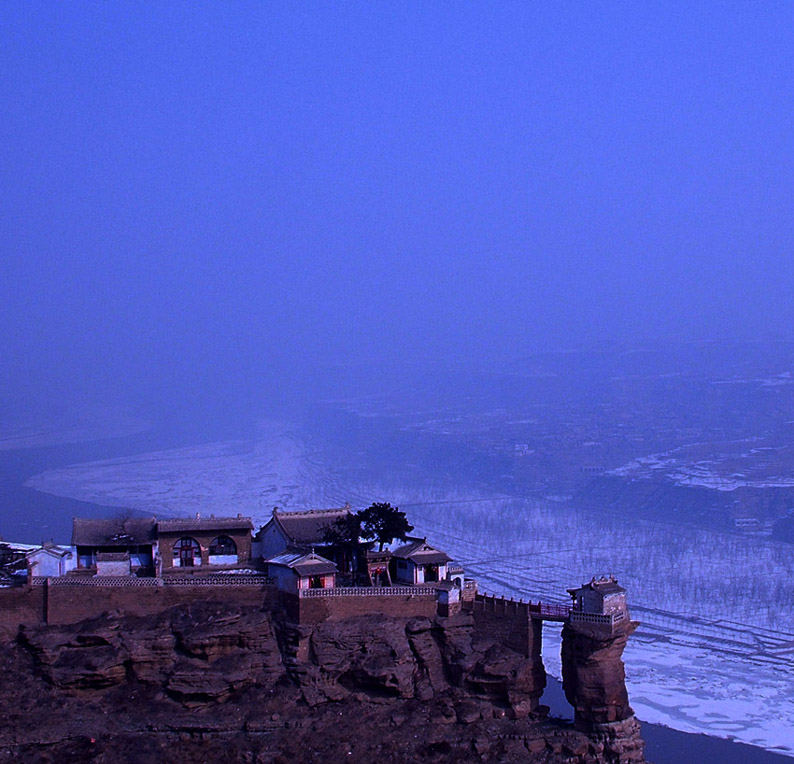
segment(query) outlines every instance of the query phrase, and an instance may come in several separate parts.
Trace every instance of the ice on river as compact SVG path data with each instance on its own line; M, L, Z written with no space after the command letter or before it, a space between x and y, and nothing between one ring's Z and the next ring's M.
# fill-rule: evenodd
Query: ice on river
M377 475L364 475L311 448L286 429L273 425L258 442L226 442L72 466L39 474L28 483L39 490L85 500L172 515L242 513L264 523L274 505L291 509L367 504L376 499L400 504L420 532L461 561L484 590L525 598L565 601L567 588L603 573L614 573L628 590L633 617L642 623L625 652L630 698L639 718L685 731L728 737L794 755L794 558L790 546L761 539L697 530L689 527L604 516L559 504L501 498L470 487L420 481L399 468ZM559 676L559 636L548 626L543 657L550 672Z
M511 500L409 508L419 527L445 549L467 563L467 572L478 579L480 589L523 598L565 601L565 588L586 582L593 574L612 573L627 587L633 619L642 622L626 649L627 680L632 704L639 718L683 731L731 738L794 756L794 586L794 560L789 545L735 535L700 531L689 527L606 517L561 505ZM548 625L544 632L544 661L550 673L560 678L559 627Z

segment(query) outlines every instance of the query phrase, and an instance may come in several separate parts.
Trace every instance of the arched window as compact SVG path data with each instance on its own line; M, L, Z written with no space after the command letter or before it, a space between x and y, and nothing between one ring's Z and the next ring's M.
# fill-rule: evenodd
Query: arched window
M188 537L183 537L176 542L173 548L173 556L176 566L183 567L193 567L201 564L201 547L195 539Z
M237 555L237 546L233 539L228 536L222 535L212 541L209 547L209 555L214 556L218 555L220 556Z

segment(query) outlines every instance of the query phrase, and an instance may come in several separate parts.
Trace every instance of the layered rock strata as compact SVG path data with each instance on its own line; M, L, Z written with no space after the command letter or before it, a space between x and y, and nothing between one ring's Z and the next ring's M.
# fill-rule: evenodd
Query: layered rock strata
M133 762L137 764L236 761L252 764L280 764L310 759L354 762L523 762L585 764L617 761L607 727L586 731L543 720L538 712L538 668L533 660L477 633L472 617L398 619L373 614L307 627L291 626L283 613L211 603L173 608L154 618L135 618L116 613L70 626L26 628L0 648L0 710L6 722L0 729L0 762Z
M575 710L575 726L597 742L602 760L611 764L636 764L644 761L643 750L644 744L640 736L640 727L630 706L625 681L625 670L622 655L629 637L637 627L637 623L626 620L613 626L606 626L582 623L565 623L562 634L562 654L563 686L566 697Z

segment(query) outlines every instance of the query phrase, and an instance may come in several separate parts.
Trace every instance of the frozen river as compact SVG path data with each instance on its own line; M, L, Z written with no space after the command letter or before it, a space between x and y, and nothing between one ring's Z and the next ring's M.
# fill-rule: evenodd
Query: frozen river
M507 500L466 504L442 504L409 508L419 528L467 564L468 571L477 578L481 589L524 598L564 601L566 588L587 581L593 574L614 573L628 589L634 619L642 622L625 652L631 702L639 718L681 730L726 737L794 755L794 699L791 694L794 674L794 630L791 619L792 558L786 545L731 535L721 536L684 527L599 517L561 505ZM551 674L560 677L559 627L546 626L544 661Z
M567 588L603 573L612 573L627 587L634 618L642 622L625 653L631 702L641 719L681 730L729 738L794 756L794 586L794 562L790 546L757 538L711 532L631 518L604 517L561 504L507 498L478 487L445 484L401 467L375 475L358 473L333 456L308 446L281 424L268 423L255 441L227 441L63 467L39 474L27 483L38 490L91 502L165 515L245 513L264 523L274 505L289 509L367 504L378 499L400 504L420 531L459 560L484 590L524 598L565 601ZM549 672L559 677L559 635L549 626L543 655Z

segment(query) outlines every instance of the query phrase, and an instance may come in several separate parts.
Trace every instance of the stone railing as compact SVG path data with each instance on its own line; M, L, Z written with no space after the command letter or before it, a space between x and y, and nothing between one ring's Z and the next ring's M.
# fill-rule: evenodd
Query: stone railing
M570 615L570 619L572 623L587 623L611 626L625 619L626 615L623 611L615 614L603 614L591 613L574 610Z
M36 576L31 578L31 586L42 586L121 587L148 587L171 586L200 587L223 586L257 586L272 585L274 580L265 576L233 575L209 575L207 576L171 576L163 578L157 577L111 576L99 576L85 577L81 576L47 577Z
M167 586L254 586L273 585L273 579L266 576L238 575L208 575L204 576L170 576L162 579L163 584Z
M106 576L86 577L80 576L70 577L31 577L31 586L68 586L89 587L93 586L112 587L156 587L162 585L162 579L128 576Z
M531 603L529 607L530 612L537 613L541 618L554 619L567 618L571 612L571 606L568 604L551 603L539 601L536 605Z
M436 589L432 586L398 586L396 587L348 587L305 589L298 590L298 597L303 598L344 597L358 596L363 597L396 596L436 596Z

